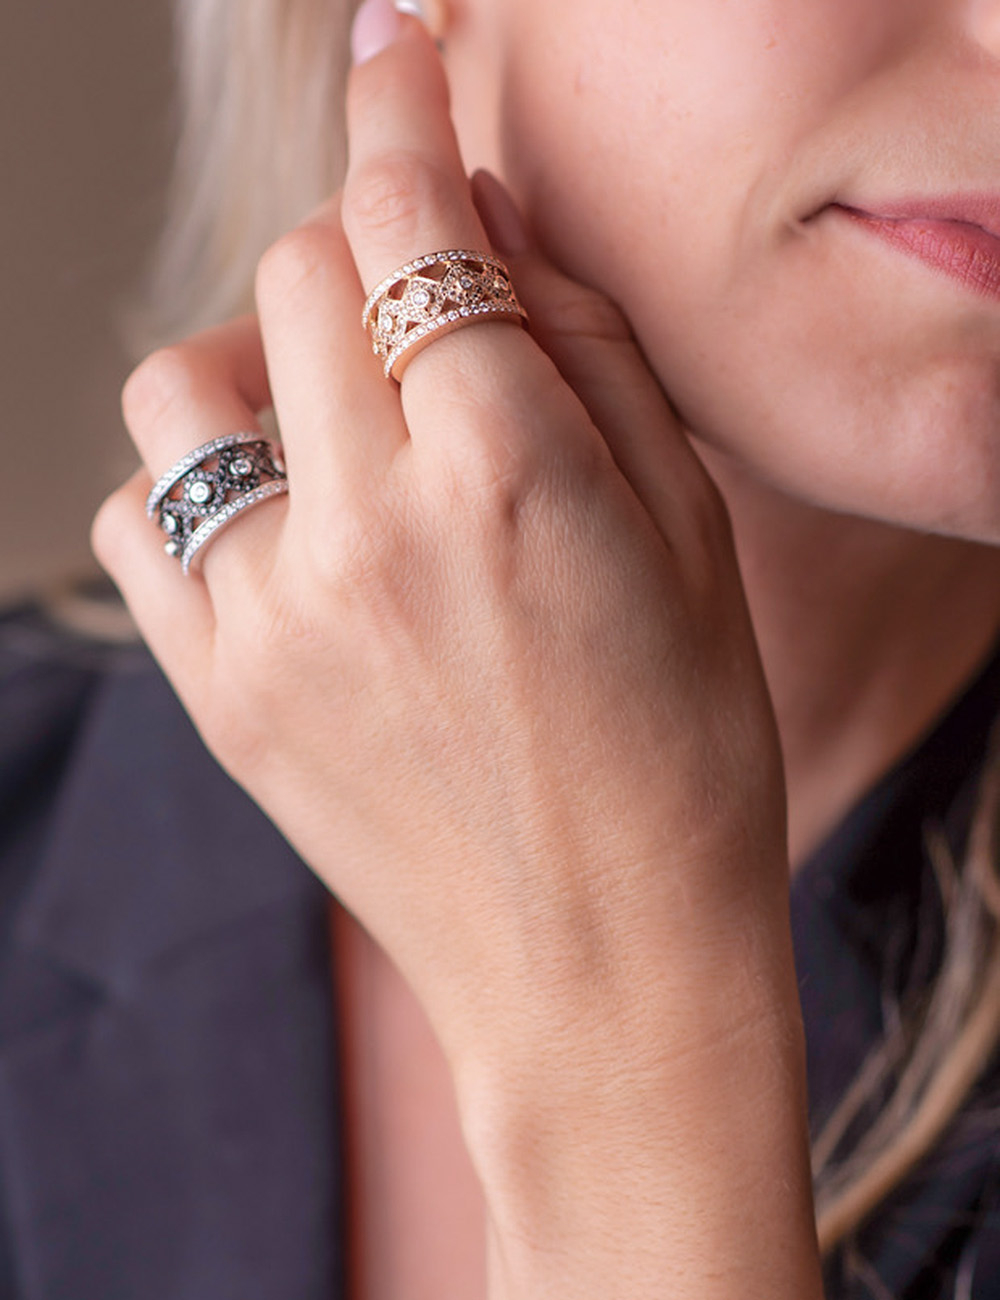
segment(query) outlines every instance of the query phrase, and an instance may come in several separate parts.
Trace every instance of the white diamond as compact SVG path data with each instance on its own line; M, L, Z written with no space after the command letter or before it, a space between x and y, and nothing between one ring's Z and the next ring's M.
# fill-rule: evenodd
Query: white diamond
M239 477L244 477L248 475L252 472L252 462L246 457L240 457L232 462L230 467L233 474Z
M190 501L196 505L202 505L207 503L211 499L212 493L212 488L210 484L203 480L197 480L190 484L187 490L187 495Z

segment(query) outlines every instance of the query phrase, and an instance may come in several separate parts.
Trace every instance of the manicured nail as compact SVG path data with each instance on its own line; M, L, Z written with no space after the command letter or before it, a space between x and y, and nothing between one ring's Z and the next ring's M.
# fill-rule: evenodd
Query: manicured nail
M475 172L471 181L474 202L494 249L501 254L514 255L524 252L530 247L530 240L526 226L513 199L504 185L489 171L481 169Z
M357 12L352 26L351 39L352 56L355 64L362 63L378 54L396 39L401 29L400 14L391 0L365 0Z
M394 0L395 6L398 12L418 19L434 39L439 51L443 51L443 38L448 25L446 0Z

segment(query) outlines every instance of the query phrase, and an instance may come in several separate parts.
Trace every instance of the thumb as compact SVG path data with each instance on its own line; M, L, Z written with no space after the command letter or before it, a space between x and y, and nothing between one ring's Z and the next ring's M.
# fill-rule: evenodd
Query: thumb
M510 193L493 174L479 169L471 179L473 199L494 248L508 263L519 297L530 317L531 333L581 401L609 447L621 472L661 529L668 523L676 536L679 509L685 515L698 500L718 507L717 493L689 443L659 381L652 372L623 313L607 296L564 275L535 248Z

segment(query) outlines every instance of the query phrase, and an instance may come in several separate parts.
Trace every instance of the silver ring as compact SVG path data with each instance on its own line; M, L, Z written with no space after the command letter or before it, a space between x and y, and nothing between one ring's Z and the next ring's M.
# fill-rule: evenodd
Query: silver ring
M168 536L164 548L168 555L179 558L184 573L188 574L196 554L225 525L251 507L289 490L280 450L256 432L240 432L219 437L189 452L164 473L149 493L146 504L146 514Z

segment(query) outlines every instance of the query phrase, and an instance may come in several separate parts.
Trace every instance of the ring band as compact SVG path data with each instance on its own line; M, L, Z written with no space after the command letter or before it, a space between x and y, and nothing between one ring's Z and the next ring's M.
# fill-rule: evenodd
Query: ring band
M491 254L465 250L447 250L415 259L382 280L369 295L363 310L362 322L372 339L373 351L383 362L385 377L400 380L407 365L427 344L467 324L494 319L507 319L519 324L527 323L527 314L517 299L507 266Z
M164 548L167 554L180 559L183 572L188 575L195 556L220 529L248 509L274 496L287 493L288 483L280 451L258 433L240 432L219 437L189 452L164 473L151 489L146 502L146 514L168 536Z

